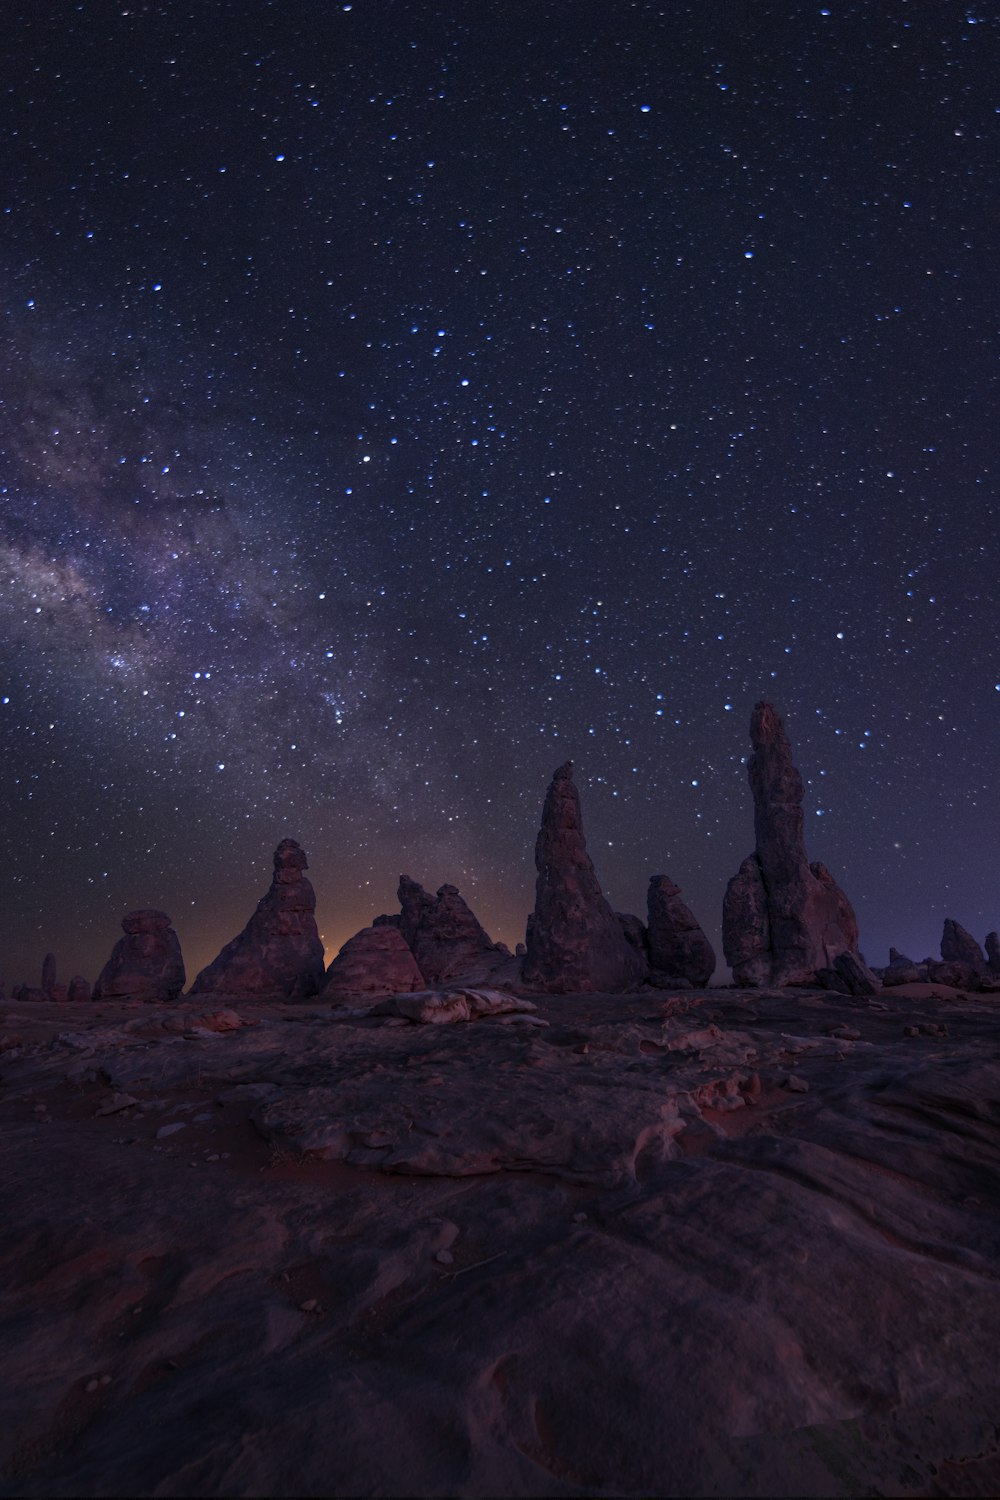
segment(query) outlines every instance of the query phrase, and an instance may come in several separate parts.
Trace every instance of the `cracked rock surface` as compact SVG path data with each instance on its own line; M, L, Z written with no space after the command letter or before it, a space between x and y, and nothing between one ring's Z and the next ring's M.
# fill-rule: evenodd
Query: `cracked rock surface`
M0 1007L0 1096L6 1170L0 1175L0 1330L6 1389L0 1439L2 1495L938 1495L995 1493L1000 1486L996 1359L1000 1328L1000 1014L995 1000L923 983L863 996L795 989L534 997L533 1011L490 1010L458 1025L419 1024L398 1007L179 1002L174 1005L7 1003Z

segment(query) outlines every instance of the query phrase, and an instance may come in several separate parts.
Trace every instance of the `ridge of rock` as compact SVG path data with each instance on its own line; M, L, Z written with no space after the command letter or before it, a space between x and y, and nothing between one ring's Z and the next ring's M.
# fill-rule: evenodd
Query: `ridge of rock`
M138 909L126 914L121 923L124 935L115 945L93 988L92 997L96 1001L113 999L174 1001L185 986L185 970L179 940L166 913L157 909Z

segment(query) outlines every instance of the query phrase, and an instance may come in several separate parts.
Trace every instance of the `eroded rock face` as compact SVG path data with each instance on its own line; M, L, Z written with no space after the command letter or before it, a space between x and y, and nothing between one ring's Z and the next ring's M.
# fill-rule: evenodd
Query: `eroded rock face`
M396 925L385 923L364 928L345 943L329 967L320 997L325 1000L337 1000L350 995L383 996L420 989L425 983L411 951Z
M500 950L483 928L455 886L445 884L433 896L408 875L402 875L397 892L401 907L399 930L409 947L426 984L436 984L474 974L479 975L509 960L509 952Z
M305 852L295 840L284 839L275 851L273 881L243 931L222 949L216 959L198 974L189 993L241 994L281 999L305 999L317 994L325 979L325 955L315 922L315 893L303 871L308 867Z
M626 939L618 918L603 895L586 848L578 794L572 779L572 765L568 762L557 770L547 792L535 852L537 874L534 919L529 922L523 976L525 985L552 992L622 992L640 983L646 966L643 957Z
M67 999L71 1002L86 1002L91 1000L92 993L90 983L85 977L77 975L71 979L67 990Z
M134 1000L174 1001L183 989L186 975L179 940L168 915L158 909L140 909L127 914L122 921L124 935L116 944L93 989L93 1000L125 999Z
M696 988L706 987L715 969L715 952L693 913L682 899L680 889L666 874L651 876L647 896L648 913L647 938L650 968L665 974L687 979Z
M757 987L769 984L771 975L770 924L766 892L757 855L752 853L742 863L737 873L728 883L724 898L722 934L725 959L731 965L735 984Z
M971 966L976 972L983 972L986 967L986 960L978 941L954 919L945 919L940 948L942 961L948 963L958 963Z
M843 952L857 956L857 922L849 902L824 865L810 865L805 852L802 804L804 788L780 717L772 705L762 701L754 707L750 730L753 749L747 767L754 800L758 886L753 866L746 860L727 891L724 907L724 947L737 983L784 985L813 983L819 970L832 967ZM767 915L767 937L765 945L760 886Z
M44 956L41 973L41 989L48 993L55 989L57 982L57 973L56 958L54 954L50 952Z
M645 924L635 914L616 912L623 934L629 944L642 958L644 967L648 964L647 931Z

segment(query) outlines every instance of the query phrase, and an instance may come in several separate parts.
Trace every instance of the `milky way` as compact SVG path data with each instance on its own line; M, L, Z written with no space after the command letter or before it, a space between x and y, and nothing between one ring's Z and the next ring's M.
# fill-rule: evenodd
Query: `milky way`
M492 934L517 942L532 898L531 843L554 766L574 760L594 863L615 906L641 912L648 874L665 869L717 939L723 889L754 837L744 761L751 704L766 695L782 710L806 780L809 854L825 861L857 905L867 958L884 963L889 942L923 957L949 914L980 935L1000 923L996 798L1000 693L996 532L998 21L990 7L763 5L284 4L93 6L19 19L6 71L0 592L4 979L33 978L46 948L93 978L128 907L161 905L174 917L192 973L241 925L267 882L271 849L288 834L307 847L328 949L394 902L397 875L459 884Z

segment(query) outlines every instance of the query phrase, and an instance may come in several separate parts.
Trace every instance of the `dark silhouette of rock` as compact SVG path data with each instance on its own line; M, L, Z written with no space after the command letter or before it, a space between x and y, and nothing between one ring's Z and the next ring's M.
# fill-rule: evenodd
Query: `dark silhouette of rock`
M693 913L683 900L678 886L665 874L651 876L647 894L647 908L648 914L647 941L650 968L661 973L689 980L693 987L702 988L707 985L714 971L716 962L715 952Z
M385 925L400 926L401 914L398 912L394 913L377 915L373 920L372 925L376 927Z
M769 984L771 975L770 923L766 892L757 855L752 853L742 863L737 873L728 883L723 902L723 945L726 961L731 965L735 984L755 987Z
M636 986L644 975L645 961L623 934L621 923L603 895L586 848L577 790L572 779L572 764L568 762L556 771L546 796L535 852L537 874L534 919L529 923L522 979L527 986L553 992L620 992Z
M970 965L978 974L986 969L986 960L978 941L954 919L945 919L940 948L942 961L947 963L954 962Z
M345 943L330 965L320 997L325 1000L337 1000L350 995L381 996L423 989L424 980L412 953L396 924L383 923L362 929Z
M823 865L810 866L805 849L802 805L803 787L780 716L771 704L761 701L754 707L750 729L753 750L748 762L748 773L754 800L757 868L767 914L767 942L761 910L761 897L751 865L746 860L728 889L724 905L723 946L738 984L814 984L819 969L830 968L841 953L857 954L857 922L846 896Z
M985 948L990 972L995 975L1000 975L1000 936L994 931L987 934L985 941Z
M926 982L928 976L926 964L919 964L893 947L890 947L889 954L890 962L887 968L880 970L880 977L883 985L889 987L899 986L905 984Z
M408 875L401 875L398 893L401 907L399 930L409 947L426 984L431 985L475 976L481 979L495 969L511 964L509 952L498 949L455 887L447 884L440 887L434 897Z
M816 975L820 982L825 988L856 996L866 996L878 994L883 986L879 978L856 954L846 953L838 956L830 967L820 969Z
M522 942L517 942L515 949L515 957L522 958L526 955L526 944Z
M124 936L117 942L94 987L93 1000L113 999L174 1001L184 987L185 971L179 940L166 913L156 909L141 909L129 913L121 920Z
M44 956L41 972L41 989L48 994L55 988L57 981L57 970L55 954L49 952Z
M275 851L273 881L243 931L223 948L217 957L197 975L189 993L241 994L282 999L305 999L317 994L325 980L325 955L315 922L315 893L303 871L308 868L305 852L295 840L284 839Z
M77 975L72 978L69 984L67 992L67 1000L72 1003L90 1001L92 996L91 986L88 980L82 976Z
M618 912L616 915L621 926L622 932L628 942L642 958L644 967L648 964L647 937L647 930L645 925L637 915Z
M63 1003L67 1001L68 997L68 988L65 984L55 983L51 988L44 992L47 999L55 1003Z
M979 990L982 976L982 971L971 963L960 960L944 960L938 963L932 960L927 963L927 978L931 983L943 984L959 989L973 991Z

